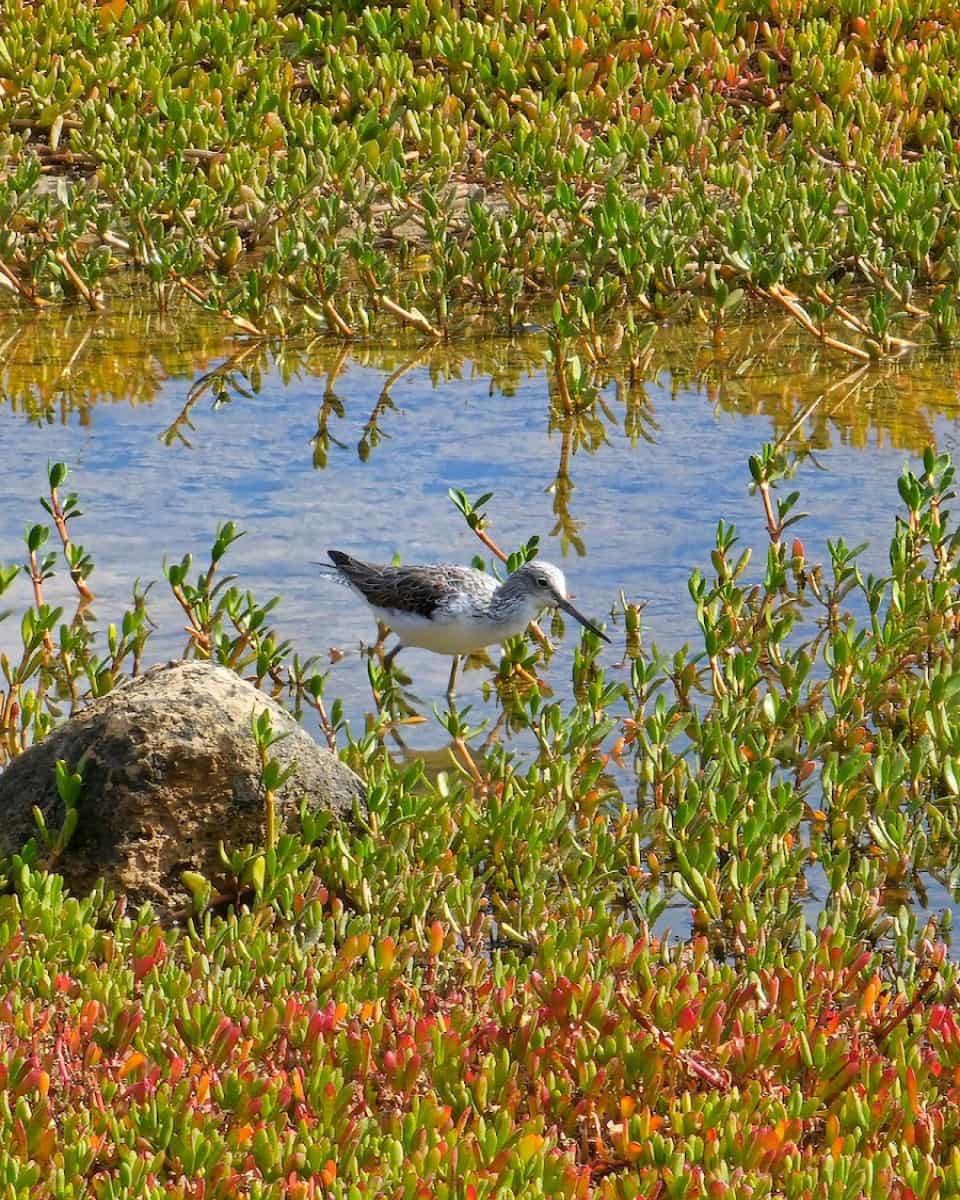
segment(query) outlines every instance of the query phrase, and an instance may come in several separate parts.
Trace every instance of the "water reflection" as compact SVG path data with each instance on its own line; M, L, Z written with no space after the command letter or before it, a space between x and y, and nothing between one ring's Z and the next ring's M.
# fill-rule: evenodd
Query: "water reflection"
M557 493L563 493L571 454L600 452L615 428L633 441L656 441L660 430L656 401L690 389L702 393L718 412L766 417L772 438L824 451L833 445L887 445L916 452L935 438L935 418L957 412L960 372L955 355L938 351L850 372L843 358L828 354L797 331L793 322L759 320L744 323L717 345L696 325L660 330L651 352L632 368L623 359L578 364L585 381L572 408L564 403L545 337L531 333L519 339L489 338L453 345L409 343L348 346L319 339L299 344L241 343L222 322L188 308L161 314L135 302L102 315L50 309L32 313L0 312L0 404L34 422L93 421L96 407L109 404L150 405L169 394L171 380L192 380L179 411L163 433L168 442L179 438L197 404L207 398L214 408L259 394L267 376L289 386L317 380L316 467L326 467L331 443L340 447L334 428L345 416L344 398L336 387L352 369L371 369L383 377L380 391L355 447L364 459L382 444L384 417L396 408L392 389L405 377L422 368L431 391L484 377L490 393L513 398L532 377L543 376L548 383L550 432L562 436ZM809 419L798 424L797 416L809 408Z
M231 352L234 343L221 324L160 314L135 304L98 316L55 308L29 313L0 313L0 404L33 423L70 422L90 423L97 406L120 404L135 406L152 404L171 380L191 378Z

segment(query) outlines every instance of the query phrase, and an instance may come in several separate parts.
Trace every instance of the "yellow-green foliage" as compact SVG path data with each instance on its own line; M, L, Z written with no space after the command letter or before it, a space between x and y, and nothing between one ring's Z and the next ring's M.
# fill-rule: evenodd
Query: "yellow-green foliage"
M466 306L484 305L511 321L532 304L602 287L587 316L595 319L627 304L656 315L691 293L708 299L718 321L748 294L781 302L784 286L804 297L812 325L826 321L850 284L867 285L873 296L863 332L867 355L891 352L890 327L922 286L939 300L928 327L941 339L953 336L959 259L960 27L948 4L626 3L604 0L389 5L113 0L103 5L45 0L5 6L0 18L0 149L8 160L0 185L0 281L27 305L65 294L97 307L103 282L120 262L143 266L161 293L188 280L193 298L250 332L284 333L305 322L347 337L367 333L383 315L439 337Z

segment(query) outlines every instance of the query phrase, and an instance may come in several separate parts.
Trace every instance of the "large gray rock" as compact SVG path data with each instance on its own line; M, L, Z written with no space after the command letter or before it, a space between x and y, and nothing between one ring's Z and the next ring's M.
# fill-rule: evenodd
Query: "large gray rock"
M151 669L102 698L14 760L0 775L0 856L16 852L37 832L31 807L40 807L49 830L59 830L65 815L55 784L55 762L62 758L73 768L86 753L77 831L55 867L76 894L88 890L100 877L135 904L150 900L162 914L177 911L189 899L179 877L188 868L212 877L222 870L217 848L221 838L228 847L264 844L264 805L259 762L251 730L251 711L269 710L274 733L290 732L268 752L283 765L296 764L294 773L277 795L278 827L295 829L301 799L306 796L312 808L330 808L339 818L348 818L364 793L362 781L332 754L318 745L279 704L226 668L198 662L173 662Z

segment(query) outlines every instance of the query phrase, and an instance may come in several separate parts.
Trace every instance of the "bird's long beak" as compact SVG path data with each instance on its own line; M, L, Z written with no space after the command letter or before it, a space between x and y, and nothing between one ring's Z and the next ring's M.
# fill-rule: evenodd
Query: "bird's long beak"
M556 596L556 602L559 607L572 616L584 627L600 638L609 643L611 640L606 634L590 621L581 613L577 609L570 601L562 597Z

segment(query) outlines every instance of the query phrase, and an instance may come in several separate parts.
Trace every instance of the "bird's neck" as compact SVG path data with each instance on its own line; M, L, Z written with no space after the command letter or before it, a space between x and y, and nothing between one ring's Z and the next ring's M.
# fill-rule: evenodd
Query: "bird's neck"
M509 587L510 579L504 582L493 596L490 607L493 614L500 618L510 617L519 620L522 616L524 625L537 618L543 607L527 591Z

